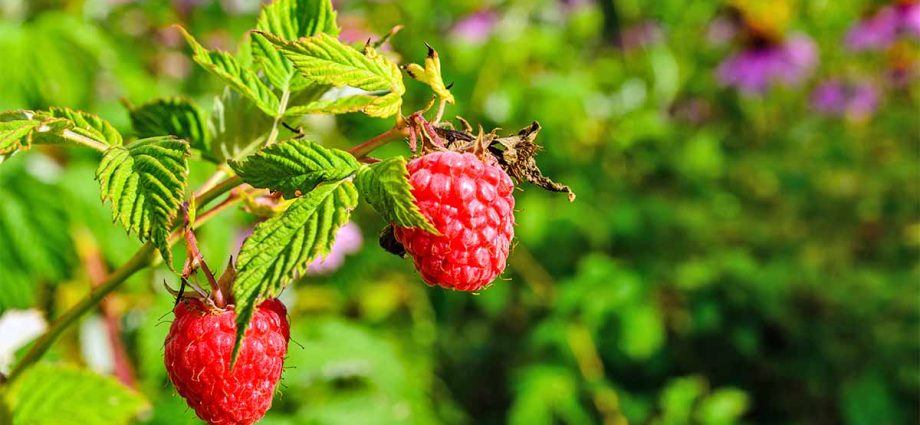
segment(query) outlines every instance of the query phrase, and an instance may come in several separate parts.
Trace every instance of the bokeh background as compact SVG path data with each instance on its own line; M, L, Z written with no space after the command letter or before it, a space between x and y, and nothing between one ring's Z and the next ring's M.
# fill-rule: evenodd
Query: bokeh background
M385 49L404 62L421 62L427 41L440 52L444 74L459 102L447 114L511 132L536 120L542 123L540 164L547 175L574 187L577 202L524 185L517 195L517 243L503 279L476 295L425 287L410 264L377 248L377 234L384 224L369 208L360 208L340 255L284 292L293 322L291 347L281 390L265 424L735 424L917 424L920 410L920 58L920 5L910 1L834 0L717 1L639 0L342 0L337 2L344 40L359 43L405 24ZM139 103L158 97L183 94L207 107L223 87L189 60L185 43L169 25L180 22L208 46L232 51L257 18L259 0L0 0L0 109L66 106L96 112L128 133L130 125L122 102ZM94 273L121 265L140 245L112 222L92 175L99 157L87 152L46 147L5 160L0 169L0 313L36 309L30 321L50 320L85 294ZM177 278L163 269L137 274L96 313L66 333L48 357L78 363L104 374L130 371L121 377L146 397L152 407L137 420L143 424L198 424L168 383L162 363L162 347L173 299L162 287ZM329 146L347 147L387 129L391 122L355 115L308 118L302 123L311 137ZM253 220L235 210L212 221L198 234L211 264L224 264ZM404 113L423 107L431 96L425 87L410 81ZM194 166L191 188L210 174L214 166ZM378 155L407 154L406 146L394 143ZM114 328L120 337L114 346L105 335Z

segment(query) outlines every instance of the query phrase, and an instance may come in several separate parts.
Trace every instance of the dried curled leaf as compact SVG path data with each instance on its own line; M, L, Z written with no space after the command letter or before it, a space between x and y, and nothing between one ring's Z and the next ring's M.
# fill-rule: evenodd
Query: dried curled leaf
M474 149L477 145L487 147L489 152L498 160L500 166L511 176L519 182L526 181L550 191L567 193L569 201L574 201L576 196L569 186L554 181L543 175L536 162L535 157L541 147L534 142L541 128L536 121L519 131L516 135L505 137L497 137L495 129L490 134L475 136L470 132L471 128L467 122L461 119L465 129L463 131L440 127L436 129L438 135L446 141L449 149L454 150L465 150Z

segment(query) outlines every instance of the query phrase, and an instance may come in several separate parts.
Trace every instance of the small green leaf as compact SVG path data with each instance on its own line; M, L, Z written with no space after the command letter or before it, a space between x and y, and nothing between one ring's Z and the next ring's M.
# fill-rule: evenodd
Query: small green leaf
M357 187L363 198L369 203L388 221L404 227L417 227L434 234L440 234L437 230L419 210L414 197L411 192L412 187L408 179L409 175L406 166L406 161L404 157L392 157L375 164L363 167L359 170L355 182Z
M102 150L108 145L119 145L123 142L121 135L106 121L92 114L63 108L52 108L50 112L22 110L7 111L0 113L0 157L10 155L20 150L28 150L32 144L57 144L76 143Z
M404 67L409 76L429 86L440 98L449 103L454 104L455 100L452 94L444 84L441 73L441 66L439 57L436 51L430 46L428 46L428 53L424 63L424 68L416 64L410 64Z
M295 117L310 114L337 114L357 112L362 112L375 117L385 118L393 115L398 112L401 104L401 96L393 93L384 96L360 95L347 96L332 100L316 100L305 105L292 107L287 110L286 116Z
M210 146L209 133L206 127L206 120L204 114L191 100L178 97L156 99L138 106L129 108L129 113L132 125L139 138L145 138L159 136L173 136L188 141L192 147L207 153Z
M251 100L266 114L273 117L277 115L280 101L270 87L260 79L256 73L249 69L243 67L235 57L229 53L218 51L211 52L206 49L190 34L183 27L178 27L182 34L193 51L192 59L197 63L221 79L236 90Z
M328 100L317 100L301 106L295 106L288 109L285 115L291 117L296 117L311 114L338 114L364 111L378 97L370 95L354 95Z
M31 144L31 138L30 136L35 128L42 124L40 121L28 120L12 120L0 122L0 155L8 155L20 150L27 149Z
M258 188L267 188L273 191L280 192L287 198L292 198L309 191L322 182L340 180L354 173L360 165L352 155L342 150L325 148L313 142L301 139L292 139L265 148L257 153L240 161L230 161L229 164L246 183Z
M94 140L103 142L111 146L115 146L123 144L123 140L121 134L107 121L95 115L88 113L67 108L63 108L51 107L50 114L52 117L65 119L72 123L72 130L79 134L90 138Z
M331 249L338 229L347 222L350 212L357 206L358 194L353 183L347 179L323 184L292 203L286 211L259 224L243 244L237 263L237 278L233 288L237 317L237 334L233 357L235 359L243 336L256 306L265 298L277 296L287 283L305 270L310 261L318 257L327 255Z
M305 77L313 81L338 87L349 86L369 91L386 91L402 95L405 90L398 66L381 55L371 47L367 47L364 53L342 43L328 34L321 33L314 36L291 42L265 34L265 38L279 49L283 55L293 62L295 68L302 72Z
M106 151L95 174L101 185L103 201L108 200L112 203L114 219L121 222L129 233L136 232L142 242L152 241L160 251L167 264L171 264L171 255L168 243L168 237L184 197L187 183L189 147L188 142L170 137L158 137L138 140L125 146L113 146Z
M383 118L389 117L398 113L402 102L402 96L394 92L381 97L379 97L365 108L363 112L369 116Z
M270 34L284 40L292 41L302 37L312 36L322 32L336 37L340 31L335 22L336 16L330 0L277 0L263 7L257 23L257 30ZM302 90L310 83L295 71L291 62L284 57L265 36L255 33L252 38L253 52L269 80L277 88L283 89L288 88L292 91Z
M29 369L12 385L7 396L13 415L13 424L46 425L112 425L132 423L134 418L149 405L142 395L122 385L113 378L101 376L89 371L73 367L41 363Z

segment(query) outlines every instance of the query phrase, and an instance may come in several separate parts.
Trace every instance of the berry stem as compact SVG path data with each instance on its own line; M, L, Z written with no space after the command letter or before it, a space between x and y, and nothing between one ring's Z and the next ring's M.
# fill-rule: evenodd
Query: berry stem
M201 268L207 279L211 287L211 296L216 306L222 308L226 306L226 299L213 274L206 262L202 256L198 247L198 243L194 233L191 228L186 227L184 234L189 257L193 259L193 262L198 264Z
M383 133L382 133L364 142L349 149L349 152L357 158L360 159L364 157L377 148L389 142L403 138L408 135L407 127L398 124Z

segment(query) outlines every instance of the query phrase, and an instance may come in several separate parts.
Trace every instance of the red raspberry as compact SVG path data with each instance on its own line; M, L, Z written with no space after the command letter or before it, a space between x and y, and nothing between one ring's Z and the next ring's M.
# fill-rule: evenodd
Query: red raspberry
M259 305L246 332L233 370L228 370L235 338L235 311L211 312L200 300L183 300L174 309L175 317L165 343L165 363L168 374L178 392L196 412L199 418L213 425L249 425L259 420L271 406L274 390L280 378L289 338L289 325L284 304L275 299L269 299Z
M415 266L428 284L465 291L476 291L493 281L504 269L514 231L513 201L513 180L493 161L484 162L471 153L438 152L425 155L408 162L409 179L420 210L442 235L436 236L422 229L394 226L394 235L414 259Z

